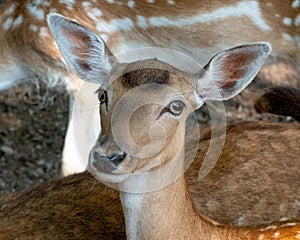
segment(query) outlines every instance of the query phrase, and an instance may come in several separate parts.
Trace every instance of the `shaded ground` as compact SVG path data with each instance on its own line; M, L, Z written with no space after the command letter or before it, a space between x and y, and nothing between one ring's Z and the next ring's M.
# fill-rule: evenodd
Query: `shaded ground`
M68 97L66 93L52 93L48 93L47 103L43 103L44 99L39 97L45 94L41 88L29 87L24 84L15 87L5 92L0 92L0 194L11 192L26 188L35 184L47 181L60 175L61 157L68 116ZM279 121L293 121L293 119L280 116L269 115L260 115L256 113L253 107L253 99L262 92L262 89L271 85L256 79L252 84L239 95L232 100L226 101L226 105L228 121L252 120ZM205 107L198 115L201 122L207 122L209 118Z
M26 86L17 86L5 92L0 92L0 194L11 191L14 191L28 187L34 184L43 182L60 175L61 155L67 123L68 111L68 98L66 94L58 94L53 98L48 98L47 106L42 108L38 105L42 104L43 99L38 98L39 94L35 91L27 90Z

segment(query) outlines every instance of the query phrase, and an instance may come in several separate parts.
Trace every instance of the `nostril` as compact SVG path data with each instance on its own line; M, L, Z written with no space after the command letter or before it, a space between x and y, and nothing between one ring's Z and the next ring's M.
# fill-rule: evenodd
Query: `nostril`
M126 153L123 152L122 154L116 154L109 157L108 158L115 166L119 166L125 158L126 157Z

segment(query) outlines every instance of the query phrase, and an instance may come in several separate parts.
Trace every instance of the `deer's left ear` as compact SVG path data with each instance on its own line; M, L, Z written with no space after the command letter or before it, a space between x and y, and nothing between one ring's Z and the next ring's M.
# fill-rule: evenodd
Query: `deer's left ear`
M114 57L106 46L102 38L83 26L60 15L55 13L51 13L47 16L48 24L58 46L71 71L77 75L82 79L89 82L100 83L109 75L113 65L117 62L116 58Z
M197 84L197 90L202 98L205 100L226 100L233 97L239 93L251 82L258 72L271 51L271 47L269 43L261 42L262 43L257 43L241 46L226 50L215 55L205 67L203 71L199 73Z

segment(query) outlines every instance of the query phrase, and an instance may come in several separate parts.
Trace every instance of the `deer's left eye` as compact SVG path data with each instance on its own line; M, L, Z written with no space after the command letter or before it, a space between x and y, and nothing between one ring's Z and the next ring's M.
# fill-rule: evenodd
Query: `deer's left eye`
M185 104L183 102L179 101L174 101L170 103L168 107L169 112L176 116L180 115L182 113L185 106Z
M106 105L108 100L107 97L107 92L103 90L98 90L98 99L100 103L101 104L105 103Z

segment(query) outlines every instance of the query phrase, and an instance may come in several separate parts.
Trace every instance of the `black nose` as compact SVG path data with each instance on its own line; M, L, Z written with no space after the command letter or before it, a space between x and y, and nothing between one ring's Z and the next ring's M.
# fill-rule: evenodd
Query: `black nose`
M124 152L120 154L116 154L109 157L108 158L115 166L119 166L125 158L126 156L126 155Z
M125 159L126 155L125 153L115 154L108 157L100 154L96 151L94 151L93 154L93 158L92 165L97 169L104 172L110 172L112 171L121 164L124 159Z

